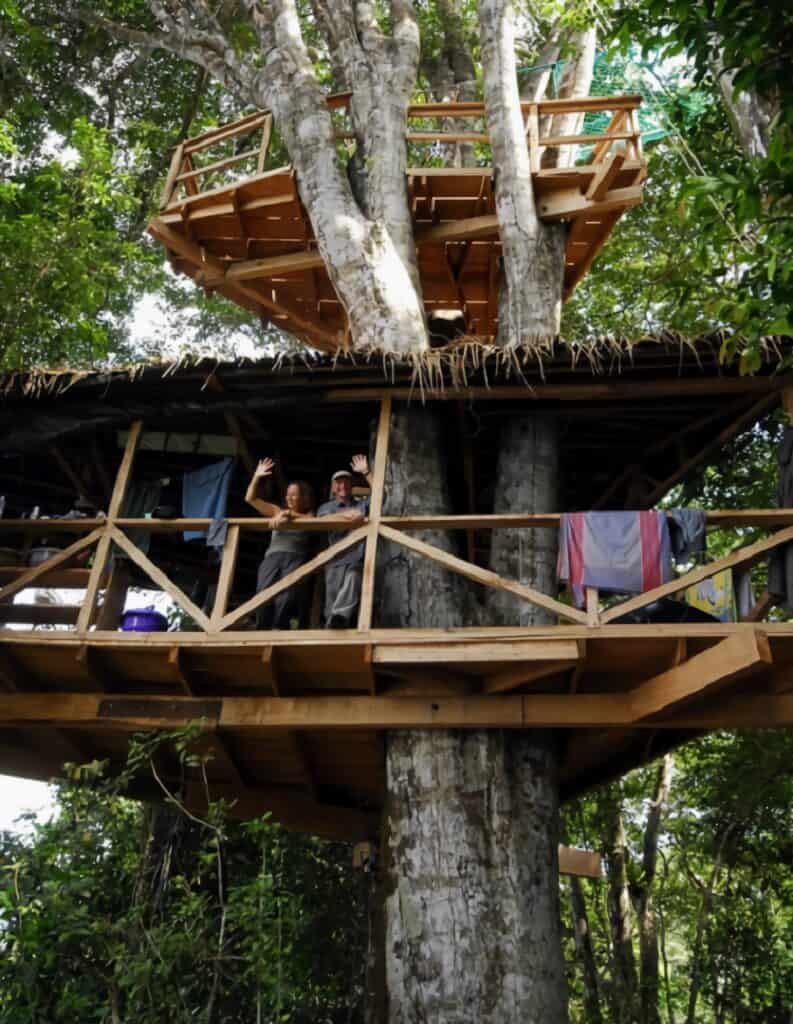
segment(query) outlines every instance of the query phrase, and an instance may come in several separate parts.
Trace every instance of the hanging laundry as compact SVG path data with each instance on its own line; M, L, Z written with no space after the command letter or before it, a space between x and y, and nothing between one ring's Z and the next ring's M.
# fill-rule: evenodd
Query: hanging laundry
M703 555L706 549L706 514L702 509L694 508L676 508L666 512L669 528L672 553L675 559L682 561L691 560Z
M230 457L185 474L183 480L182 513L185 518L207 518L213 520L210 529L210 538L216 541L221 532L220 526L225 514L233 461ZM184 540L190 540L207 537L206 531L185 531Z
M584 607L586 586L621 593L642 593L672 579L670 539L665 513L651 510L643 511L568 513L561 515L557 577L570 585L577 607Z
M769 563L768 576L768 590L775 603L789 611L793 611L793 544L789 543L772 550ZM777 455L778 472L777 503L778 508L793 508L793 428L789 427L785 431Z
M684 598L687 604L704 612L721 622L731 622L735 620L735 604L733 575L732 570L728 569L717 573L713 576L689 587L684 592Z

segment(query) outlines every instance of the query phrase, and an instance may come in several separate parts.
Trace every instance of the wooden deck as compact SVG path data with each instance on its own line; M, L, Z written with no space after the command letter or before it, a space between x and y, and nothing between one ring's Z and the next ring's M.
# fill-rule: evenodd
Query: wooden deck
M701 731L717 728L793 727L793 624L566 627L438 631L338 631L135 634L96 630L85 637L58 633L3 631L0 652L0 680L9 692L0 696L0 772L43 778L59 775L63 761L106 759L116 768L123 763L130 733L200 723L206 737L198 746L209 753L208 774L212 795L235 799L240 816L272 810L285 824L326 835L355 839L372 834L384 796L383 730L397 728L555 728L563 731L562 793L568 797ZM203 787L196 772L193 800L199 801Z
M174 154L159 213L148 226L152 235L168 248L175 268L316 347L330 352L345 345L346 318L327 274L291 166L266 169L272 118L263 112L185 142ZM407 183L426 311L456 311L464 316L466 334L487 339L497 334L500 249L487 131L450 132L433 126L461 118L467 125L484 126L484 109L482 103L420 104L409 108L409 122L419 121L421 130L408 130L409 157L421 163L408 169ZM637 117L641 97L630 95L523 104L536 202L543 220L562 220L569 224L566 253L565 298L581 281L625 210L640 202L646 172ZM540 129L554 114L604 112L613 114L605 133L564 136L541 135ZM459 168L434 166L442 149L460 142L476 144L482 166ZM567 168L543 168L543 155L550 150L565 151L582 146L592 147L583 161ZM353 136L344 123L345 96L328 101L340 117L338 135L345 142ZM240 135L256 141L241 154L223 155Z

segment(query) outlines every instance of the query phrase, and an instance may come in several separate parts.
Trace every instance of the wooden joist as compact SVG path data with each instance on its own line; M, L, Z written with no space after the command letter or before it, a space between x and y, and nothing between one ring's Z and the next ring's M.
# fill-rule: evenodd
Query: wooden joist
M743 631L724 640L716 646L696 655L654 678L646 681L627 695L635 719L643 719L675 711L691 701L696 700L769 667L773 661L767 635L759 630Z
M641 203L643 191L641 185L609 190L598 200L589 199L577 190L573 189L549 195L540 199L538 209L541 220L572 219L583 215L594 216L628 208Z
M121 694L69 693L28 693L0 694L0 727L14 726L105 729L125 733L151 729L173 728L196 723L211 731L220 728L245 737L287 730L353 731L410 728L632 728L671 729L782 727L793 725L793 694L741 694L701 707L682 710L671 704L663 714L646 710L656 706L646 694L638 705L639 717L626 694L544 694L424 698L376 696L336 697L161 697ZM741 663L736 672L748 671Z

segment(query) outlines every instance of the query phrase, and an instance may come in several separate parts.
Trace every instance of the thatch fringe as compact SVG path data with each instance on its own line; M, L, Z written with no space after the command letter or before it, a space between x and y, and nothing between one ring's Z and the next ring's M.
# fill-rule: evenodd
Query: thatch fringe
M670 330L658 335L632 339L609 335L593 341L578 342L561 339L549 340L541 346L503 347L465 336L449 344L422 352L393 353L374 348L324 355L305 349L287 349L265 359L240 358L231 362L204 355L187 354L167 363L147 362L88 369L34 367L28 370L13 370L0 375L0 395L36 397L62 395L79 382L90 380L96 384L124 380L134 382L151 370L159 370L163 378L173 377L183 370L206 368L207 384L213 372L225 366L264 368L275 374L324 368L334 370L359 366L381 366L384 381L393 384L399 376L407 375L418 396L469 387L472 376L489 387L491 383L512 381L524 384L530 391L534 386L528 375L544 380L547 366L551 363L599 376L619 375L625 365L633 365L636 350L652 347L665 352L678 351L681 369L687 352L700 364L703 356L719 362L722 345L730 336L723 331L692 338ZM769 337L761 340L761 352L765 365L781 364L784 354L790 355L791 338Z

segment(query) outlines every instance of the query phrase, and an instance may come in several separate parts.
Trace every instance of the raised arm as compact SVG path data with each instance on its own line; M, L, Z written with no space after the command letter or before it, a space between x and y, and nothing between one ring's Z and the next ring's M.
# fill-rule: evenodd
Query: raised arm
M373 485L373 481L372 474L370 470L367 456L363 454L357 454L352 457L351 464L351 468L353 472L362 475L367 481L370 487Z
M252 477L245 496L245 501L270 520L275 520L282 511L279 506L265 500L259 496L259 490L261 483L272 475L274 468L274 463L272 459L267 458L260 460Z

